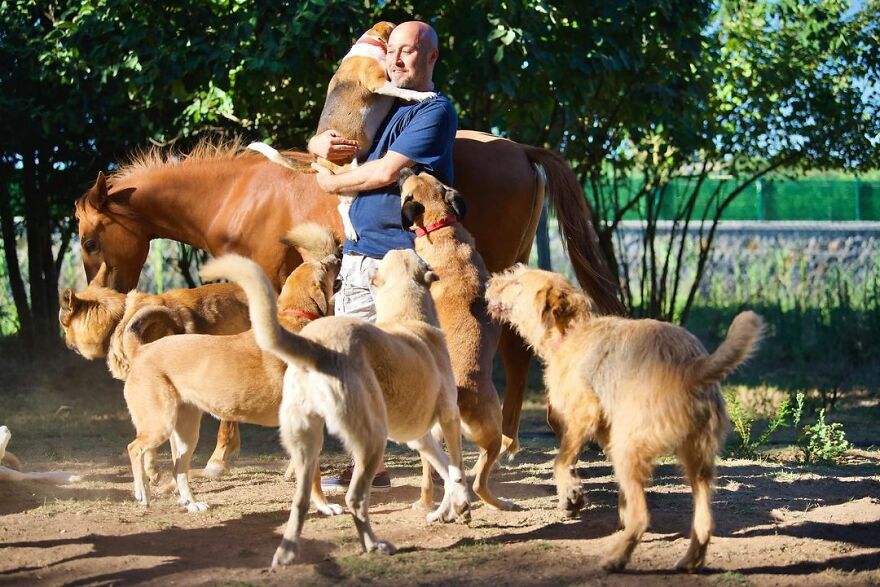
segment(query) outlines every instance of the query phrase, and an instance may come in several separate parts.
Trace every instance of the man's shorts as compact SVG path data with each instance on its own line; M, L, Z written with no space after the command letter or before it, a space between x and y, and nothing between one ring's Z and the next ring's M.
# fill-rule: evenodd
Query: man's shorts
M371 322L375 322L376 316L374 297L375 290L370 286L370 280L377 270L380 260L356 254L347 254L343 256L338 279L341 283L335 298L335 315L356 317L365 319Z

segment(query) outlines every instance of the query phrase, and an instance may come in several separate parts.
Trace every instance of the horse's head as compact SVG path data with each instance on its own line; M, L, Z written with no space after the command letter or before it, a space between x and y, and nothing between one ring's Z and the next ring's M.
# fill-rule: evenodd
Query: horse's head
M149 251L150 237L134 218L127 202L129 193L114 193L112 198L108 192L107 181L100 171L93 187L76 201L76 210L75 214L79 224L79 233L83 262L88 282L93 279L103 263L116 271L115 288L123 293L136 288L140 273Z

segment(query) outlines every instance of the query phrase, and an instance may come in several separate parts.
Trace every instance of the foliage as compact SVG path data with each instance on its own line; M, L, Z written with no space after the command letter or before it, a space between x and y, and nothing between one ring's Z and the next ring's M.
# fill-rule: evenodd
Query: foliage
M789 399L785 399L778 407L775 414L761 435L755 441L751 440L751 429L754 422L754 416L741 405L734 392L731 390L724 393L729 415L738 438L736 444L728 450L732 457L747 459L758 459L758 452L766 443L779 426L785 424L787 418L791 412Z
M838 422L825 423L825 409L821 408L819 412L817 423L811 426L805 426L803 437L798 440L806 463L833 463L852 447L846 439L842 424Z

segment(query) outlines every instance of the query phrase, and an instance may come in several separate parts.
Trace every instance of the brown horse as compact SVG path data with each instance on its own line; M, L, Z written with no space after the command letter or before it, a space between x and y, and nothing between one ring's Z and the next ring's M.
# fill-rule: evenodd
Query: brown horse
M163 160L158 153L147 153L106 179L100 173L94 186L75 203L85 271L91 280L103 261L117 270L117 282L121 292L136 287L152 238L169 238L202 248L215 256L235 252L251 258L264 269L277 288L301 260L296 251L281 244L281 237L293 226L310 221L326 225L341 235L336 196L320 191L312 174L295 172L251 152L241 152L237 143L223 147L202 145L178 162ZM583 191L570 167L557 153L472 131L458 131L454 150L455 186L466 199L467 215L463 223L472 234L490 273L528 260L546 190L556 214L578 281L605 312L622 313L616 280L609 272L601 254ZM504 330L499 345L507 381L503 406L503 449L512 455L518 448L517 436L527 372L532 353L512 331ZM222 465L239 444L236 424L223 422L211 462ZM288 152L287 156L307 161L309 155Z

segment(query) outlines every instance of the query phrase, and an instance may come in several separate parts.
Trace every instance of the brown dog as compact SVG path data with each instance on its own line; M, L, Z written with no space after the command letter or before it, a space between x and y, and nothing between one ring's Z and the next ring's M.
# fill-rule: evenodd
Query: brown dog
M157 295L133 290L126 295L112 289L115 271L103 265L85 290L77 293L68 288L62 292L59 317L67 345L89 360L106 357L109 370L114 377L124 381L128 374L130 359L140 346L169 335L187 333L225 335L241 333L250 327L246 298L240 288L232 284L213 284L191 289L175 289ZM230 460L240 447L240 437L237 423L221 422L215 450L202 474L211 477L218 477L227 469ZM149 459L150 478L155 480L158 476Z
M605 570L622 570L649 524L644 488L651 475L655 458L663 454L675 453L691 485L695 508L689 550L676 567L691 572L702 568L713 525L710 504L715 459L728 431L728 418L718 383L749 357L762 335L763 321L754 312L743 312L735 318L722 345L710 356L699 341L683 328L657 321L594 316L591 301L559 274L517 266L490 279L487 295L490 313L514 326L546 364L545 376L551 424L562 442L554 467L560 506L573 515L584 505L584 494L575 466L585 439L597 440L611 461L619 486L619 513L622 532L602 563Z
M135 497L143 505L149 505L149 491L143 483L144 457L167 440L171 439L174 473L181 502L190 512L203 511L208 505L195 500L188 485L189 462L198 440L199 425L203 411L230 421L277 427L285 363L270 353L261 351L255 340L254 330L228 336L209 336L194 334L167 337L144 346L134 356L125 386L125 398L138 435L129 446L135 484ZM304 224L291 231L287 237L301 252L305 261L286 280L278 301L277 321L288 331L297 332L313 320L328 314L339 262L336 243L329 231L315 224ZM341 507L327 503L320 489L320 477L316 474L311 496L319 512L329 515L341 513ZM315 261L306 251L330 253Z
M430 286L441 326L445 333L456 382L464 435L480 447L480 456L473 470L474 476L473 491L488 505L496 509L509 510L512 504L493 495L488 486L488 478L501 450L501 409L497 390L492 380L492 363L501 328L489 318L483 296L489 275L482 258L476 250L473 237L458 221L465 216L464 200L458 192L426 173L418 175L405 168L400 173L402 225L416 231L415 250L441 279ZM429 467L423 462L423 485L420 503L426 507L431 506L433 486Z
M358 153L351 163L340 166L319 157L315 169L321 172L339 173L356 166L359 159L367 155L379 128L391 110L395 98L410 101L422 101L436 96L435 92L421 92L397 87L388 80L385 65L386 46L395 24L383 21L376 24L359 38L346 55L328 85L328 90L317 131L317 135L329 129L337 130L343 138L358 141ZM356 242L358 236L350 221L349 210L358 193L339 195L339 209L346 237ZM262 143L252 143L248 148L258 151L276 163L301 170L302 165L286 158L271 147Z

